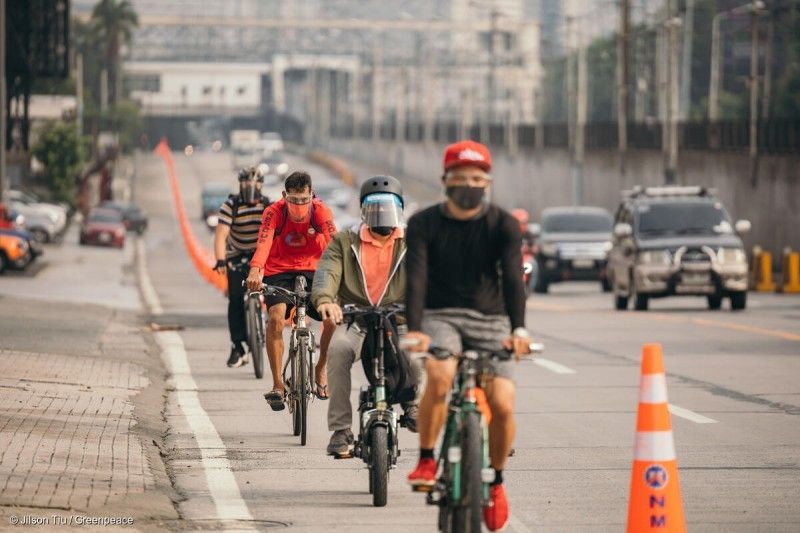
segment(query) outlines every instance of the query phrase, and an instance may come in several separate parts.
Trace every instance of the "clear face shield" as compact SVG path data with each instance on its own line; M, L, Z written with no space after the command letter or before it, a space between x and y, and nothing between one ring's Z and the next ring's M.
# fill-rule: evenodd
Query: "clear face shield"
M374 193L364 198L361 209L361 219L369 228L380 234L387 235L395 228L405 225L402 202L397 195L389 193Z
M242 202L251 204L256 202L260 194L260 188L258 184L262 181L257 175L252 175L239 179L239 191Z

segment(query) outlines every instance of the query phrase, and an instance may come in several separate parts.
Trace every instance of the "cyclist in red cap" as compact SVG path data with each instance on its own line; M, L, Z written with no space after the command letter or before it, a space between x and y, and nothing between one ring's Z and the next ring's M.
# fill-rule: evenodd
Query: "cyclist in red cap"
M416 213L409 221L407 231L407 306L408 338L418 342L412 350L426 352L431 343L454 355L468 349L497 351L502 346L519 356L529 353L530 335L525 329L525 294L521 268L521 236L519 222L505 210L487 202L486 193L491 183L491 154L485 146L473 141L462 141L449 146L445 149L443 182L448 200ZM502 474L515 435L513 361L494 361L492 369L493 376L485 391L493 415L489 426L491 464L496 476L491 486L491 502L484 510L484 520L491 531L501 530L508 521L509 512ZM416 468L407 478L412 486L434 486L437 469L433 449L446 417L446 399L454 378L457 365L454 358L440 359L431 356L426 359L427 384L419 408L420 459Z

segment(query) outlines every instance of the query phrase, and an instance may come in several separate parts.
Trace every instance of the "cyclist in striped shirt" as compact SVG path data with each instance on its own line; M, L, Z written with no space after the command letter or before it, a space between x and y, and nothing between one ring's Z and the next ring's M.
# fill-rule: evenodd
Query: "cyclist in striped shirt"
M240 367L248 362L246 350L246 333L243 282L246 278L250 261L256 249L263 211L271 202L261 194L264 177L256 167L242 169L239 173L239 194L231 195L220 208L218 216L218 224L215 231L214 248L216 260L215 270L228 276L228 324L231 342L231 350L227 363L227 367Z

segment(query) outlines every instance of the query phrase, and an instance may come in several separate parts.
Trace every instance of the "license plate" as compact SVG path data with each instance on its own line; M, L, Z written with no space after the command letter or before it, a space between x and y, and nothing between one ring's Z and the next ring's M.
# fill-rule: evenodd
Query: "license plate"
M111 240L111 235L108 233L101 233L99 236L99 241L105 243L110 242Z
M577 259L572 261L573 268L580 269L590 269L594 267L594 261L590 259Z
M701 285L706 284L710 282L710 275L705 272L700 272L696 273L682 273L682 281L684 284L695 285Z

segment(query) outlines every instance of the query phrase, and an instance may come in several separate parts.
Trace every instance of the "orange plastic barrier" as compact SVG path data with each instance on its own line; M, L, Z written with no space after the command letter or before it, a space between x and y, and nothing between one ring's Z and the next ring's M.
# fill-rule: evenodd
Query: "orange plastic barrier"
M782 277L783 282L781 288L781 292L786 293L800 293L800 252L795 252L788 248L784 250L783 260Z
M632 470L627 533L652 532L685 532L686 528L682 503L677 463L668 405L665 375L661 344L648 344L643 347L635 448Z
M215 262L211 253L199 243L192 231L184 207L178 184L177 176L172 155L166 140L162 139L155 149L155 153L163 159L166 166L171 189L173 196L175 210L182 237L190 259L198 272L206 281L219 289L224 294L227 290L227 278L214 270L213 266Z

